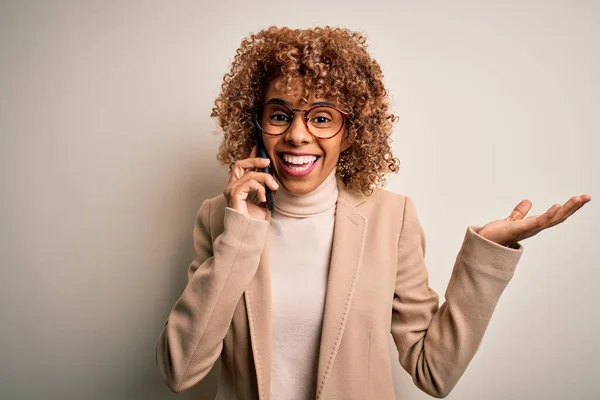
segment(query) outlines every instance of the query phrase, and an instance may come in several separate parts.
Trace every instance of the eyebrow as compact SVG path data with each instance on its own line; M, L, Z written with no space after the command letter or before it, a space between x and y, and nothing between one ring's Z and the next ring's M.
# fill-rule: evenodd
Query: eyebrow
M276 103L283 104L289 107L289 108L293 108L291 104L287 101L283 99L279 98L271 98L265 103ZM309 103L309 108L315 106L330 106L335 107L335 105L329 102L325 101L317 101L319 102L314 102L310 104Z

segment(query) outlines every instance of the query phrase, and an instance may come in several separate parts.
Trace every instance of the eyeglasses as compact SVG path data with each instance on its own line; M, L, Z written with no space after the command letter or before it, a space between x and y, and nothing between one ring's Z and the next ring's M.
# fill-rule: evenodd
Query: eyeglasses
M291 127L296 112L303 112L303 121L306 128L313 136L319 139L330 139L337 135L342 129L346 120L352 116L352 114L337 108L328 103L324 102L317 103L308 109L304 110L291 108L282 102L276 101L270 101L257 106L255 112L255 120L259 128L267 135L278 136L284 134Z

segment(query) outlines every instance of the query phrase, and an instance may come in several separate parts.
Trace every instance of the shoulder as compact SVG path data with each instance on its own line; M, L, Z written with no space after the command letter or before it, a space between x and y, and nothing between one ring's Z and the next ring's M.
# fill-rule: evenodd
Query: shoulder
M387 189L374 189L373 193L370 196L366 196L366 199L379 204L393 203L398 204L402 204L407 200L408 195L400 193L393 192Z
M364 195L355 210L362 215L367 224L369 243L381 249L386 248L391 249L396 247L400 241L403 232L408 232L408 236L412 236L411 229L416 226L417 219L414 205L410 196L406 194L394 192L386 189L376 189L369 195Z
M397 193L386 189L374 189L372 193L363 197L364 201L358 206L365 212L370 214L375 213L376 215L394 218L398 217L401 218L408 203L412 203L412 200L409 195L401 193Z
M402 220L405 215L407 210L410 212L414 210L414 205L410 196L406 194L394 192L383 188L376 188L368 195L350 188L345 184L340 176L338 176L339 199L355 208L356 211L362 214L368 219L387 218L394 221Z

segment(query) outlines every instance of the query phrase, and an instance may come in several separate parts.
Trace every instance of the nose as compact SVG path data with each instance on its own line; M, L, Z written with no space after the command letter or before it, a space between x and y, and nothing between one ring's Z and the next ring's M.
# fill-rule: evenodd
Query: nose
M285 134L285 140L289 143L295 146L299 146L303 144L309 143L313 140L312 136L305 126L302 113L296 113L293 118L291 126Z

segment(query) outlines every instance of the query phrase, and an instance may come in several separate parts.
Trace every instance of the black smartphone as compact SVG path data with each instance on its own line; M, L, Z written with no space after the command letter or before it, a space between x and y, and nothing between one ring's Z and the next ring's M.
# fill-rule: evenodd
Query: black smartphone
M257 147L258 157L264 158L268 158L265 150L264 145L262 138L262 133L259 127L256 128L257 143ZM266 192L266 196L268 209L272 212L274 208L273 192L266 184L265 186ZM267 173L272 175L270 165L262 169L262 172Z

